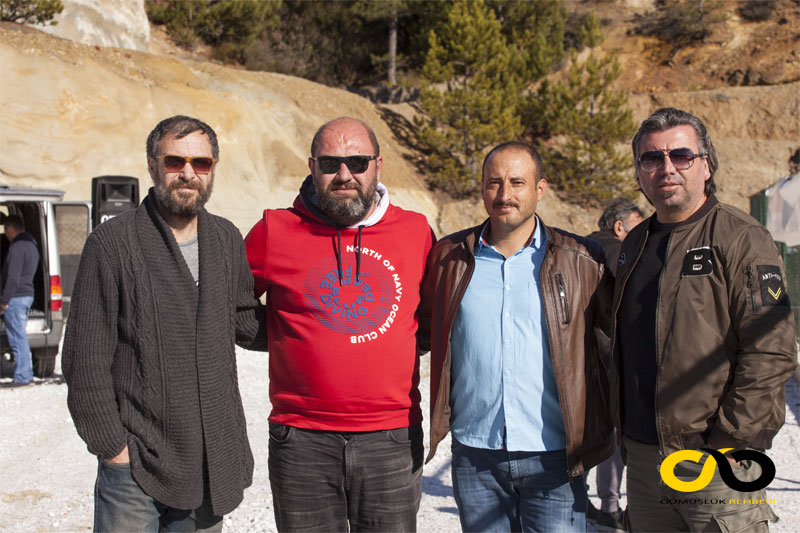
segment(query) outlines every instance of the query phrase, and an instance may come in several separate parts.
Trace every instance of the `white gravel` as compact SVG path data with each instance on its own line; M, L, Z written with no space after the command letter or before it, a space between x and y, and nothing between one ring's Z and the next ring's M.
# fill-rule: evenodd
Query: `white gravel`
M83 531L91 529L93 508L92 492L96 471L96 460L88 452L75 430L66 406L66 388L57 365L55 377L36 381L36 386L20 389L0 390L0 525L0 531L26 532L43 531ZM224 520L226 531L257 532L275 531L271 496L267 472L268 400L267 355L253 352L240 352L238 357L240 385L248 423L248 432L256 463L253 486L248 489L241 506ZM777 500L773 508L782 519L771 530L784 533L800 531L800 432L800 386L792 379L787 387L787 409L786 422L769 454L777 466L776 478L769 487L769 497ZM449 469L449 438L441 444L434 460L425 466L423 478L423 496L418 518L418 529L423 532L455 532L460 530ZM424 357L422 368L423 413L428 414L428 358ZM592 498L599 507L592 475Z

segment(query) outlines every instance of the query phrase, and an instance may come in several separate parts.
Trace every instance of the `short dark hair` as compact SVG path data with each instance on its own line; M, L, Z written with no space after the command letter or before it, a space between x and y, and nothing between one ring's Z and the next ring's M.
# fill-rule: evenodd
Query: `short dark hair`
M321 138L324 131L330 124L338 120L345 118L353 120L357 122L363 126L367 132L371 144L375 153L373 154L362 154L365 155L371 155L380 156L380 149L378 141L373 129L361 120L350 117L337 117L337 118L329 121L319 127L312 140L311 147L311 156L316 158L321 140Z
M5 217L3 223L5 226L14 228L15 231L20 232L25 230L24 222L21 216L14 214Z
M490 158L497 153L509 149L520 150L526 152L534 162L536 166L536 173L535 180L537 183L542 176L542 161L541 157L534 147L526 143L517 141L508 141L510 142L505 142L492 148L485 157L483 162L481 175L484 179L485 168Z
M718 166L717 155L706 127L700 119L688 112L670 107L665 107L657 110L642 123L632 142L634 161L638 165L640 139L647 133L664 131L673 128L685 125L693 126L698 138L698 150L706 154L710 173L710 177L705 183L705 194L709 195L715 192L714 174Z
M166 135L171 134L180 139L196 131L200 131L208 136L212 150L212 154L215 160L219 160L219 149L217 137L214 131L209 125L198 119L191 117L182 115L178 115L162 120L148 135L146 147L148 157L154 159L158 156L157 152L159 143Z
M612 232L614 226L617 221L624 222L633 212L643 218L644 216L640 208L633 203L629 198L621 197L615 199L606 207L598 221L599 228L603 231Z

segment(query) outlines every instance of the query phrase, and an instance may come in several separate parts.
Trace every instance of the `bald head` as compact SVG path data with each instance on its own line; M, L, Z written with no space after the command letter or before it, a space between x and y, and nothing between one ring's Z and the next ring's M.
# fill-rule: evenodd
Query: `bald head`
M316 157L318 153L323 136L328 129L334 132L353 131L363 130L368 137L373 149L374 153L365 155L380 155L379 145L377 139L373 130L363 122L357 119L351 117L343 116L332 120L324 124L318 129L313 138L311 146L311 156Z

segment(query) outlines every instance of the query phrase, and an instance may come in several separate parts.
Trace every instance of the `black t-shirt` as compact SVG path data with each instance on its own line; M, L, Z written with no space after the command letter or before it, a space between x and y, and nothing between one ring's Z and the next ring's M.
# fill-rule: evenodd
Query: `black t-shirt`
M622 298L618 318L618 332L622 361L622 433L636 441L648 444L659 444L655 416L655 394L657 367L655 330L656 318L656 303L658 299L660 275L664 267L667 248L672 231L678 224L662 224L653 218L650 223L650 233L639 260L627 281Z

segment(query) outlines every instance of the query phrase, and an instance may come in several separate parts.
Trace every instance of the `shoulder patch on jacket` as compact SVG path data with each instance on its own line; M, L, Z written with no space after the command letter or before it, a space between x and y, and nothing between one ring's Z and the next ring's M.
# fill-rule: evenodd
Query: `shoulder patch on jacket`
M778 266L774 265L757 265L758 281L761 295L762 305L767 306L789 306L789 300L784 286L783 277Z
M712 257L712 249L709 247L701 247L699 248L691 249L686 252L683 262L683 267L681 273L681 277L707 275L711 274L713 270Z

